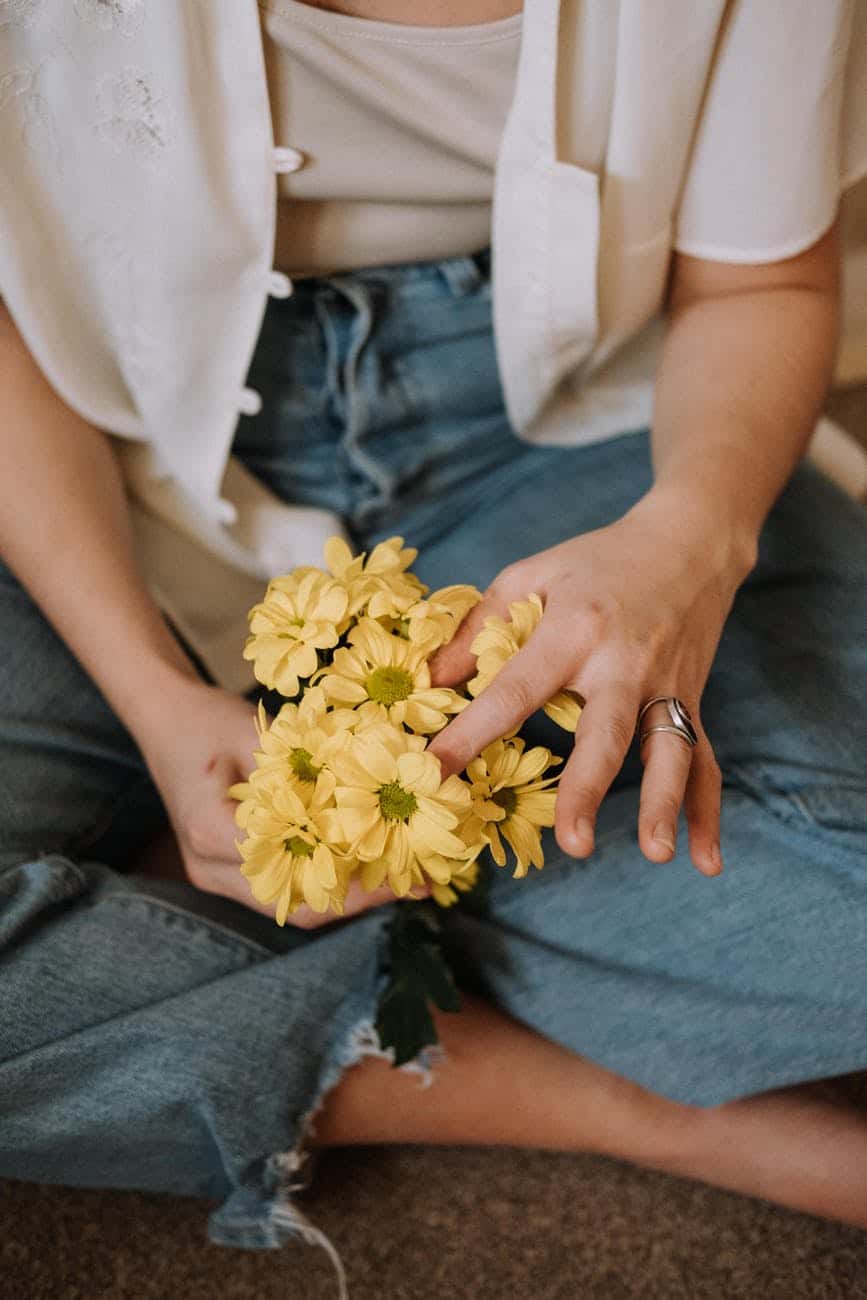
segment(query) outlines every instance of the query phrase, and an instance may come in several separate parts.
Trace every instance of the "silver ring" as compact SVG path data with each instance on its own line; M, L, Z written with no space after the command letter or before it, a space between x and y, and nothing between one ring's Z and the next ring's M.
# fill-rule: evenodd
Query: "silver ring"
M690 712L684 703L676 697L655 696L644 704L639 714L636 730L641 734L639 742L641 746L649 735L658 731L669 732L679 736L693 748L698 744L698 736L692 721ZM642 720L649 709L656 703L665 703L671 720L670 726L662 724L648 728L642 733L640 729Z

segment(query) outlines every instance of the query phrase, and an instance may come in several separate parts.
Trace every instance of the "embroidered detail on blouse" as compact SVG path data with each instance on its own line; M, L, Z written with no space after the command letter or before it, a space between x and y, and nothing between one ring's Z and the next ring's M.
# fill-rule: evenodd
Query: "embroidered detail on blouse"
M82 21L93 23L102 31L116 31L125 36L133 35L141 23L144 13L144 0L74 0L75 12Z
M37 9L42 5L42 0L0 0L0 29L16 25L29 26L35 19Z
M54 119L49 109L47 99L40 89L40 75L45 64L36 68L18 67L0 77L0 112L11 105L13 100L20 99L19 121L21 138L27 148L47 147L51 152L52 158L56 160L58 149Z
M109 337L133 403L141 416L146 408L148 394L154 390L155 376L169 376L175 369L174 362L165 355L146 319L146 288L150 271L143 273L142 264L143 256L140 248L133 254L128 232L105 226L89 234L83 242L83 254L91 272L98 297L105 330ZM122 220L119 212L114 220Z
M17 95L26 95L32 91L34 79L33 71L28 68L16 68L0 77L0 110L4 109Z
M168 120L160 100L154 96L146 75L136 68L127 66L119 74L105 77L96 91L96 102L99 115L95 128L98 137L118 154L129 152L143 159L154 159L169 142Z

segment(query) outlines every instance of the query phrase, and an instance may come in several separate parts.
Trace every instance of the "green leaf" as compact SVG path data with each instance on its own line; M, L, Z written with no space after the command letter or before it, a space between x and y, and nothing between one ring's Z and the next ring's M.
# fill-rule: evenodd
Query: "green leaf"
M397 909L389 927L388 985L379 1003L376 1026L382 1048L394 1047L396 1066L411 1060L425 1047L436 1044L438 1039L429 1007L431 1003L446 1011L460 1011L461 999L450 968L441 947L439 922L429 904L407 904Z
M439 946L431 944L426 944L415 949L414 971L417 982L427 995L442 1011L457 1012L461 1010L461 999L451 970Z
M376 1030L383 1049L394 1048L394 1067L410 1062L427 1046L435 1045L438 1041L436 1030L424 997L414 994L403 988L391 987L384 994L379 1004L376 1022Z

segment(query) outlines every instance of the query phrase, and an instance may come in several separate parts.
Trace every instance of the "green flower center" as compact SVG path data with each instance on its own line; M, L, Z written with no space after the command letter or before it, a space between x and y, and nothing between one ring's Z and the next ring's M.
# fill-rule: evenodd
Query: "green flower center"
M369 698L386 706L405 700L410 696L414 688L413 677L403 669L395 667L381 667L376 669L367 677L365 685Z
M314 846L302 837L297 835L284 839L284 847L286 851L294 856L303 857L311 857L314 851Z
M299 628L305 626L305 619L294 617L286 620L286 625L295 628ZM279 639L297 640L297 634L292 632L284 632L277 633Z
M309 751L301 747L297 747L292 750L289 757L289 764L295 776L306 782L315 782L322 768L314 765L312 761L312 756Z
M406 790L395 780L382 786L379 791L379 802L382 815L386 820L395 820L406 821L417 809L417 801L414 795Z
M515 812L517 805L517 795L514 789L506 787L494 792L491 796L491 801L506 812L507 817Z

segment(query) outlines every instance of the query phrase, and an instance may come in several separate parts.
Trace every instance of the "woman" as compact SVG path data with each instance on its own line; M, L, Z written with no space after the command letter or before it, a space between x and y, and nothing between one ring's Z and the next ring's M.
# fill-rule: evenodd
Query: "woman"
M599 1151L867 1227L867 1125L815 1098L811 1081L865 1067L867 795L863 761L865 516L799 461L830 379L838 316L837 206L841 188L865 168L863 8L844 3L534 3L522 17L511 0L401 6L388 0L220 6L8 0L0 7L3 185L0 530L4 704L0 730L3 982L0 1173L34 1180L171 1190L225 1198L209 1225L216 1242L270 1246L308 1228L290 1198L314 1109L316 1142L492 1142ZM300 912L284 932L256 912L238 868L229 784L250 768L254 691L241 658L245 614L269 574L319 559L322 539L342 526L360 550L397 533L422 550L416 570L431 586L468 580L487 596L436 665L440 682L463 680L479 620L533 589L546 601L533 641L433 744L446 775L567 685L587 701L563 775L545 872L518 885L495 874L483 907L446 916L447 942L474 997L438 1026L447 1055L424 1092L377 1057L370 1037L388 898L354 894L347 925ZM133 868L167 814L187 879L152 879ZM649 431L655 316L668 314Z

